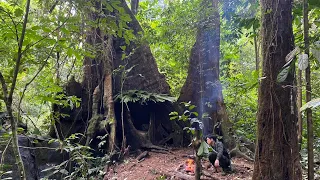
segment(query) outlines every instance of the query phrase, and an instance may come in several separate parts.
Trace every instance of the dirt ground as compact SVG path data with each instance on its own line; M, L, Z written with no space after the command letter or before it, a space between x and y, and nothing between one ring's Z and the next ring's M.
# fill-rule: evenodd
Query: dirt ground
M106 169L107 173L104 179L107 180L168 180L183 179L190 180L195 178L192 174L185 172L185 163L189 156L193 154L193 150L185 148L181 149L171 150L169 153L149 152L149 156L139 161L133 156L126 158L123 163L117 164ZM216 172L212 165L211 168L209 162L205 160L202 163L203 168L206 175L201 177L201 179L206 180L213 180L217 179L226 180L244 180L251 179L253 170L253 163L243 159L237 158L232 158L232 168L236 171L231 174L225 175L221 172Z

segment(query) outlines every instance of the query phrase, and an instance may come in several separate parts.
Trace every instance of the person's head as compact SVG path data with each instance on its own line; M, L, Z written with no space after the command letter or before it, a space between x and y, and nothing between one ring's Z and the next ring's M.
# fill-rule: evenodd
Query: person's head
M206 140L207 144L211 145L212 147L217 141L217 136L212 134L206 136Z

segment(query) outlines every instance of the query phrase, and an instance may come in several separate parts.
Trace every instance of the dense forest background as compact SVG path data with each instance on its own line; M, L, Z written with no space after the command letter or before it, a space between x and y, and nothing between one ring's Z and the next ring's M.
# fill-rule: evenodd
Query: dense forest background
M192 125L188 120L196 117L205 125L203 134L216 133L225 139L230 149L239 148L243 142L245 147L254 153L254 143L258 142L258 112L262 112L260 108L268 109L258 92L262 81L267 78L264 70L267 66L264 54L267 50L263 44L269 24L264 24L262 19L273 12L265 9L276 7L274 0L223 0L217 1L195 0L142 0L71 1L49 0L1 0L0 5L0 81L1 159L0 176L10 177L12 164L21 171L30 171L32 161L36 161L41 177L58 176L68 178L103 176L103 164L124 158L128 147L135 149L154 149L165 152L164 145L175 146L184 146L189 144L192 137L183 129ZM289 89L286 101L297 119L297 138L299 145L294 149L300 152L302 169L314 169L313 162L320 163L320 78L320 2L316 0L294 0L291 4L293 40L285 59L273 69L269 67L278 79L276 84ZM206 80L202 81L201 77L210 77L216 84L208 93L203 90L212 81ZM216 58L209 59L210 67L201 67L207 65L201 61L209 57L201 51L218 52L208 55ZM26 155L34 153L43 160L32 160L26 163ZM213 74L202 74L198 67L213 71ZM204 43L219 43L206 49ZM17 146L31 147L19 152ZM293 84L280 84L291 78ZM248 151L242 151L241 155L251 158L250 154L243 155ZM202 95L210 97L208 101L203 101ZM11 154L12 158L5 159L5 153ZM269 22L280 29L278 22ZM193 81L200 82L200 86L192 85ZM64 154L57 157L52 151ZM289 43L290 37L280 42ZM315 167L315 173L319 174L320 170ZM43 165L50 161L52 166ZM202 102L194 102L198 97ZM43 156L51 155L51 160ZM189 111L186 116L185 105ZM306 108L309 113L307 122ZM289 104L297 100L298 104ZM29 173L21 175L31 177ZM196 76L199 69L200 77ZM305 20L307 11L307 26ZM306 59L304 54L310 54Z

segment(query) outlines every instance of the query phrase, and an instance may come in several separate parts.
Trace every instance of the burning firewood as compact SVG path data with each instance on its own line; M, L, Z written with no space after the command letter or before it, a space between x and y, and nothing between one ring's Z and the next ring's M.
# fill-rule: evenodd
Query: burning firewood
M185 165L185 172L189 172L193 174L194 174L195 167L195 163L194 159L190 158L186 160Z

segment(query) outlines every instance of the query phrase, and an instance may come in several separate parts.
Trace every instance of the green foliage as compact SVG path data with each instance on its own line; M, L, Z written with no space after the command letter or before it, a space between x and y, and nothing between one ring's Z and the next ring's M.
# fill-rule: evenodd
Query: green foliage
M248 39L239 39L236 44L236 45L229 47L229 51L224 54L222 61L221 68L222 68L221 72L222 76L221 79L223 88L224 100L226 104L228 115L230 119L233 124L234 129L239 136L243 136L252 140L255 140L256 126L257 98L258 100L257 92L259 73L255 69L254 51L251 50L255 48L252 43L248 43ZM228 51L227 47L225 47L224 51ZM222 45L227 46L227 43Z
M318 1L310 0L309 3L309 36L310 46L311 52L309 57L310 63L309 65L311 69L311 80L312 94L312 98L316 98L311 101L312 102L306 103L305 100L305 92L303 89L303 102L304 106L299 110L304 110L307 108L313 108L312 116L314 128L315 142L318 142L320 138L320 127L319 129L320 121L320 116L319 107L315 107L319 104L317 102L320 95L318 92L320 92L320 78L319 80L320 75L319 70L320 64L317 58L318 47L317 43L320 39L319 31L320 27L319 18L320 20L320 9ZM300 47L301 51L304 51L303 26L303 10L302 1L296 1L294 5L293 12L294 19L293 24L293 28L295 39L295 45ZM303 124L303 139L302 150L306 149L307 128L305 118L306 120L306 114L302 112ZM318 154L320 151L320 146L318 146L318 143L315 143L315 154ZM302 89L306 88L305 87L305 83L303 83Z
M13 107L16 109L21 109L21 115L23 119L28 125L29 131L40 127L47 131L50 125L48 119L53 104L74 108L79 106L80 101L74 97L67 97L62 95L63 90L61 87L67 83L73 75L76 80L80 81L83 74L82 68L82 64L84 57L95 58L104 46L102 42L94 47L86 42L87 34L93 28L98 28L106 33L116 36L124 38L127 46L136 38L133 33L129 28L127 23L131 21L129 14L125 13L120 0L103 1L103 8L99 9L94 8L97 4L93 1L60 1L46 0L44 1L32 1L22 51L23 57L21 62L17 80L18 81L13 101L17 102L23 97L20 107ZM9 86L11 85L18 46L17 39L21 34L22 24L21 20L24 15L24 1L12 1L8 0L0 2L0 15L2 22L0 26L1 33L0 34L0 70ZM0 86L0 104L3 104L2 88ZM94 14L98 16L95 20L91 19ZM112 12L117 12L110 15L105 11ZM13 103L17 106L19 103Z
M164 175L162 175L156 178L158 179L155 180L166 180L168 178Z
M175 102L177 98L173 97L172 97L166 94L162 94L152 93L146 91L134 90L131 90L121 93L115 96L115 101L118 101L126 103L131 102L135 103L146 104L149 102L156 102L154 103L160 102L164 102L166 101L171 102Z
M196 106L192 104L190 103L192 102L182 102L179 104L182 104L186 109L180 116L179 113L175 111L174 111L169 114L170 116L170 120L178 120L186 122L186 121L190 121L191 127L193 123L197 123L202 124L202 122L197 118L198 116L198 112L192 111ZM188 130L194 130L194 128L188 128Z
M90 147L82 145L78 143L83 135L78 133L77 134L73 134L69 136L69 137L62 141L57 139L53 139L49 141L49 143L56 142L60 144L59 148L56 150L64 151L68 153L70 157L69 159L63 162L58 165L50 167L41 172L48 172L47 178L54 175L61 174L64 179L80 179L85 178L94 179L98 177L102 178L105 174L104 165L110 163L110 156L106 155L102 157L93 157L92 150ZM67 165L72 165L70 164L75 164L70 173Z
M185 110L181 116L178 112L171 112L170 114L171 118L169 119L173 120L188 121L190 125L183 128L188 131L187 132L191 134L193 138L191 144L188 146L192 145L193 148L195 153L195 165L196 163L195 177L199 177L200 179L201 173L201 158L206 157L212 149L204 140L202 136L203 123L198 118L198 113L191 111L196 107L190 103L192 102L182 102L181 104L185 106Z
M289 53L286 57L285 60L286 60L286 64L284 65L283 66L278 75L277 76L277 82L281 82L280 83L286 80L287 77L290 72L292 73L295 67L296 58L295 60L294 56L295 58L296 54L300 53L300 51L299 47L297 47Z
M221 36L221 44L220 48L221 54L221 73L223 76L225 99L228 109L229 117L235 121L235 128L248 137L253 139L255 135L255 114L257 110L257 97L258 73L254 71L254 53L253 38L258 35L259 23L258 1L254 0L250 1L232 0L227 0L222 3ZM172 1L159 4L158 1L144 1L140 3L138 18L145 32L146 39L150 44L151 49L156 58L160 72L164 73L171 88L172 95L179 96L181 88L185 81L187 74L189 56L193 45L195 41L197 28L201 26L201 13L211 13L205 11L201 4L202 1ZM181 119L187 120L187 115L181 115Z
M314 99L308 102L300 108L300 111L303 111L309 108L315 108L319 106L320 106L320 98L316 98L318 99Z
M203 141L202 141L200 146L197 152L197 156L204 157L206 157L210 154L208 153L213 151L213 148L205 142Z
M159 67L160 72L164 74L171 88L171 92L174 96L178 96L181 88L187 76L188 62L191 49L195 41L197 17L199 10L199 5L200 1L171 1L170 3L162 5L156 1L146 1L140 2L139 12L137 17L145 31L146 39L150 44L150 46Z
M4 149L3 150L2 155L3 153L7 153L8 149L7 148L5 152L5 147L10 146L10 145L12 138L12 133L10 132L4 132L6 133L1 133L0 140L0 147ZM12 169L13 165L11 164L5 164L3 160L0 165L0 179L4 179L3 175L4 176L11 177L12 175ZM1 125L0 129L3 130L2 127Z
M99 28L102 32L125 39L125 44L121 45L121 49L125 51L130 42L137 39L127 25L131 20L130 16L124 12L119 0L102 1L103 7L96 9L95 1L61 1L49 0L32 1L23 48L23 56L18 75L18 82L14 96L14 110L21 108L21 117L28 125L28 129L38 134L45 133L52 122L52 105L75 108L80 106L80 100L73 96L64 96L62 87L73 76L80 82L82 75L82 62L85 57L93 59L103 51L104 43L98 43L94 46L87 43L88 33L94 28ZM257 87L261 78L261 70L256 72L254 38L260 49L259 28L260 8L257 0L226 0L221 3L221 41L220 50L221 54L220 67L224 98L227 107L228 115L237 134L255 141L256 123L256 116L258 104ZM210 14L210 10L204 11L202 0L186 1L165 1L161 3L155 0L140 1L137 17L144 31L143 41L149 42L153 54L156 59L160 72L164 74L171 88L171 93L174 97L166 95L134 90L121 93L115 96L115 101L127 103L131 102L145 104L151 102L174 102L179 95L187 75L190 53L196 38L197 28L201 27L201 16ZM18 44L17 37L21 37L22 21L24 14L24 1L17 1L5 0L0 2L0 16L1 20L0 31L0 71L11 88ZM318 0L309 0L310 39L311 51L310 58L313 98L320 97L320 81L318 51L317 43L320 39L319 30L320 8ZM86 177L92 172L93 164L105 161L92 158L89 147L77 145L72 138L67 142L60 142L65 150L73 154L71 161L76 162L78 171L72 175L63 167L70 162L65 163L53 170L71 177ZM181 114L172 111L170 119L190 122L190 127L184 128L191 133L201 127L197 112L194 112L194 105L185 102L186 110ZM303 50L302 9L301 1L294 1L294 23L295 45ZM313 116L316 141L320 138L320 115L318 98L306 104L302 109L314 107ZM278 82L284 81L288 73L297 63L291 55L288 62L278 74ZM132 70L121 67L123 71L122 77L124 82L127 74ZM2 90L0 86L0 110L4 109ZM198 151L200 155L207 151L202 142ZM101 137L100 148L106 142L105 137ZM18 101L23 98L20 108ZM61 113L59 116L68 116ZM320 146L315 147L320 150Z
M206 144L202 139L202 134L203 124L199 118L198 120L198 113L194 111L191 111L196 107L189 102L183 102L181 103L186 109L180 116L179 113L174 111L169 114L170 116L170 120L177 120L187 122L185 121L189 122L190 126L188 126L184 127L184 131L185 130L193 136L192 144L193 143L195 143L197 141L201 141L201 143L205 143ZM201 156L205 153L202 152L207 152L208 147L204 145L200 145L198 151L198 156ZM200 135L200 139L197 139L196 134L197 133L201 134ZM199 154L200 151L200 155Z
M292 70L294 67L294 63L292 63L290 64L282 69L281 70L277 77L277 82L281 82L280 83L285 81L289 73L293 71Z
M97 115L95 115L90 119L89 124L87 130L87 134L93 134L98 130L97 128L98 123L99 125L99 120L100 122L103 118L104 117ZM105 127L107 126L102 126Z
M46 134L52 124L55 123L53 116L69 116L69 114L52 114L52 106L56 105L73 109L80 107L80 99L74 96L66 96L62 87L74 76L77 81L80 81L83 74L82 67L83 59L88 58L94 59L101 51L104 46L103 42L94 47L88 43L88 32L95 28L99 28L100 31L114 36L124 38L127 46L136 38L128 25L131 19L122 6L120 0L102 1L103 8L95 8L97 5L96 1L66 1L44 0L42 1L31 1L30 11L26 28L25 37L22 46L22 57L20 67L18 71L17 83L13 97L14 111L20 112L21 118L28 126L29 133L34 133L38 135L42 135ZM19 1L5 0L0 2L0 17L1 21L0 30L0 71L3 75L9 89L12 85L13 75L18 49L18 40L21 35L22 25L22 21L25 15L25 1ZM70 179L86 178L92 175L103 174L103 167L99 164L106 164L109 159L108 155L102 158L93 158L90 148L79 144L75 143L79 135L73 135L63 141L54 140L61 144L61 150L69 152L71 157L68 161L61 164L48 170L52 173L58 173L63 174ZM4 97L3 96L2 87L0 87L0 110L3 110ZM72 162L76 164L74 171L70 172L65 166ZM106 141L101 139L100 145ZM157 96L152 99L162 99ZM114 12L112 15L107 12ZM96 19L92 18L95 14Z
M80 48L81 40L81 36L79 22L81 21L80 16L71 13L72 5L58 4L58 8L50 13L43 9L41 3L32 2L22 51L23 55L17 80L17 89L14 95L14 100L25 98L21 105L22 117L29 124L31 120L30 127L31 131L34 126L41 125L54 100L54 94L62 91L61 87L55 85L57 80L54 76L49 76L58 72L61 76L57 78L66 80L70 77L71 71L66 68L74 67L75 71L84 51ZM0 5L1 9L0 14L2 21L0 40L2 42L0 46L0 56L2 60L0 63L0 69L9 85L12 78L15 59L15 55L17 47L16 37L19 37L21 32L21 22L24 12L22 12L24 4L20 2L12 3L2 1ZM78 101L71 97L66 97L58 96L59 101L55 103L62 103L65 105L76 107ZM58 62L58 53L61 58ZM67 98L64 102L60 100Z

